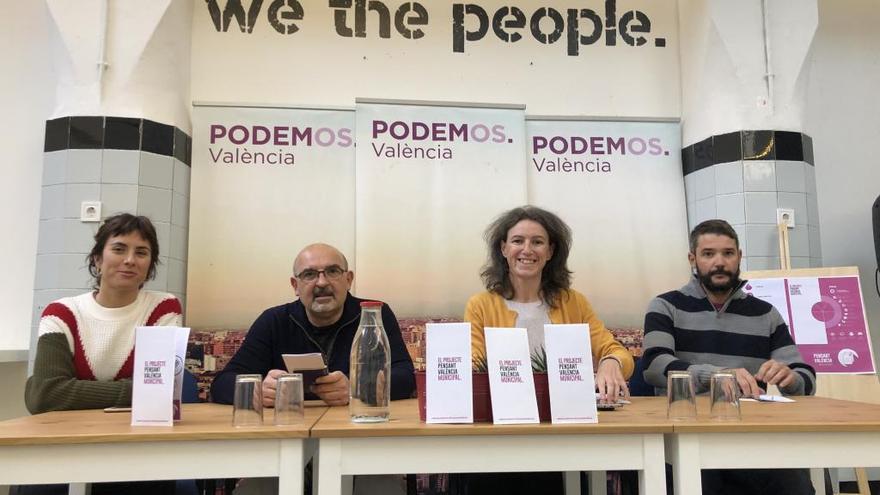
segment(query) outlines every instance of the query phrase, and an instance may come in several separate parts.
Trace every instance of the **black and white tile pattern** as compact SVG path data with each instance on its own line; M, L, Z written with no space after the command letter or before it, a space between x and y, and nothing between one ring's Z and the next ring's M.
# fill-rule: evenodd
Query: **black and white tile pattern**
M102 201L102 218L124 211L149 216L156 227L160 245L160 263L156 279L147 283L146 288L171 292L183 301L186 293L186 275L191 154L191 138L181 129L146 119L106 116L71 116L47 121L44 145L44 164L34 300L34 326L45 305L58 298L77 294L90 289L91 280L86 268L86 259L99 224L79 221L82 201Z
M744 255L743 268L753 270L776 269L780 266L776 212L777 208L789 208L795 211L795 228L789 231L792 268L818 267L822 265L812 145L812 140L808 135L797 132L765 130L743 130L709 137L682 149L682 158L689 223L691 228L701 221L711 218L724 218L737 230Z

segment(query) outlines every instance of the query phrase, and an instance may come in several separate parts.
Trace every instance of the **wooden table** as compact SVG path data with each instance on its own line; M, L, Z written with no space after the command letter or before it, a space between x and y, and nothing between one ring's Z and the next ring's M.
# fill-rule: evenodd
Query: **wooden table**
M698 397L698 420L688 422L675 422L673 434L666 437L666 456L673 466L676 495L701 495L700 469L811 468L865 466L880 466L880 405L846 401L816 397L795 397L795 403L770 403L742 402L742 420L731 422L711 421L708 411L708 397Z
M327 411L328 407L308 407L303 424L279 427L273 427L271 410L266 413L267 426L236 428L231 426L232 406L213 404L184 404L182 414L183 420L170 427L132 427L130 413L105 413L101 410L52 412L0 422L0 485L183 479L249 477L279 477L279 491L288 494L303 493L303 467L315 449L308 439L310 427Z
M426 424L419 419L416 399L392 402L391 421L377 424L353 424L347 407L332 407L312 428L311 436L319 439L318 495L336 495L342 493L343 479L353 475L439 472L589 471L594 470L639 470L642 494L665 494L664 446L663 435L672 432L672 423L666 419L666 398L634 398L632 403L617 411L599 412L599 424L572 424L494 425L490 423L460 424Z

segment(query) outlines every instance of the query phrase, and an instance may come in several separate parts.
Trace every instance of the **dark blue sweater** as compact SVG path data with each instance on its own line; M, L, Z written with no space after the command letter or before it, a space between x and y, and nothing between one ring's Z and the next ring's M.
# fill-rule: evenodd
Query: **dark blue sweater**
M307 334L306 329L315 330L307 318L304 305L299 300L268 309L262 313L252 325L242 345L221 373L216 376L211 386L211 401L230 405L233 400L235 376L239 374L259 373L264 376L272 369L286 369L281 354L292 354L322 352L330 372L340 371L349 376L351 345L361 317L360 300L349 293L345 301L338 334L330 349L323 349ZM397 319L386 303L382 308L382 319L391 350L391 400L408 399L414 390L414 367L404 344ZM317 398L306 391L306 398Z

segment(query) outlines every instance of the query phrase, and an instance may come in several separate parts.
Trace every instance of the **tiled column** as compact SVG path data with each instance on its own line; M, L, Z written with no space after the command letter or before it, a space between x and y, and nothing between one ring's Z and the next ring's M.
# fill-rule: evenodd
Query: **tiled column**
M189 86L192 2L126 2L45 0L54 30L53 65L56 77L54 118L46 122L41 208L35 279L31 355L33 360L39 315L48 303L60 297L82 293L92 287L86 260L99 224L80 221L82 201L101 201L103 218L119 212L147 215L156 226L160 245L159 265L156 279L147 283L146 288L172 292L185 303L190 164L189 111Z
M186 278L191 138L178 128L144 119L90 116L86 117L66 117L47 121L44 151L44 166L34 300L34 328L45 305L58 298L79 294L91 289L92 280L87 270L86 258L92 247L99 223L80 221L82 201L101 201L103 218L122 212L149 216L156 227L160 248L159 264L156 278L146 284L145 288L170 292L185 302ZM37 335L35 330L32 334L32 350Z
M742 268L746 270L779 269L780 265L777 224L777 208L794 209L795 228L789 229L790 251L792 268L821 267L821 249L819 241L819 222L811 138L806 134L783 131L751 131L747 130L709 137L683 149L683 159L689 228L709 218L721 218L733 225L739 236L744 256Z

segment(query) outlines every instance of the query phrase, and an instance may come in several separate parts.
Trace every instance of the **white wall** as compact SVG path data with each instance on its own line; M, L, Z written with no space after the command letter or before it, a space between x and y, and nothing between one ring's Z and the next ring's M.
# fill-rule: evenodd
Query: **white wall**
M50 24L46 7L43 2L7 2L0 20L0 46L6 47L0 54L4 77L0 78L0 129L0 147L5 155L0 162L0 229L5 240L0 243L0 258L4 261L0 282L0 360L25 359L30 337L33 293L43 153L44 122L50 113L54 99L54 83L50 60ZM0 398L0 420L25 414L23 391L27 368L26 361L0 362Z
M285 35L275 32L268 21L268 2L264 2L251 34L241 33L236 23L225 32L217 32L209 14L207 1L196 0L193 15L192 97L195 101L325 105L353 105L356 97L524 104L529 115L564 115L678 117L679 113L678 27L675 2L647 2L639 0L617 0L616 14L618 23L629 10L643 11L652 24L645 46L626 46L618 35L615 46L606 47L604 37L595 44L583 47L577 56L567 55L565 37L552 44L537 43L527 27L516 32L523 38L514 43L505 43L496 37L491 26L483 39L465 43L464 53L453 53L452 2L422 2L430 15L423 39L404 40L392 26L390 39L379 39L375 13L368 12L365 38L344 38L335 33L332 9L324 2L304 2L304 20L295 22L299 31ZM564 17L567 9L591 8L605 20L605 2L562 0L551 3ZM471 1L487 11L490 22L495 11L512 3L500 0ZM535 0L513 2L529 18L547 2ZM465 16L465 29L475 30L474 16ZM587 36L588 20L579 22L581 35ZM654 46L656 37L665 38L666 47ZM404 2L382 1L393 10ZM546 18L542 22L546 33L552 31ZM227 0L216 0L222 11Z
M0 385L0 393L4 399L0 403L0 421L23 416L28 414L24 404L24 388L27 375L27 362L23 361L18 362L4 363L0 363L0 375L3 379Z
M814 46L814 59L809 81L806 132L813 137L818 201L821 224L822 257L825 266L859 266L876 361L880 345L880 300L874 288L874 271L876 267L871 224L871 207L880 192L880 161L876 148L880 138L880 98L876 95L880 84L880 58L877 53L880 43L880 4L872 0L820 0L819 27Z
M772 97L768 97L766 74L762 0L679 0L679 10L681 63L682 121L683 129L682 144L686 146L710 136L745 129L802 130L804 109L804 88L810 65L810 48L817 22L815 0L775 0L768 2L766 15L769 51L769 69L774 74Z
M0 148L5 156L0 161L2 176L0 182L0 229L5 239L0 245L0 257L3 261L3 275L0 279L0 349L27 349L29 344L40 197L43 149L44 123L51 111L54 98L54 84L50 52L50 23L45 3L38 2L8 2L0 19L0 46L6 47L0 55L4 75L0 80L0 129ZM0 384L0 396L7 397L2 391Z
M49 6L53 29L60 34L55 38L58 44L53 51L57 99L53 117L76 115L118 116L144 118L175 126L189 133L189 84L190 28L192 21L192 4L190 0L157 0L149 2L104 2L100 0L82 0L75 2L63 0L44 0ZM107 66L103 72L98 72L96 63L102 56ZM106 28L101 21L106 18Z

